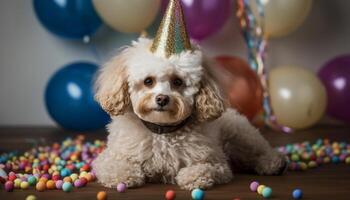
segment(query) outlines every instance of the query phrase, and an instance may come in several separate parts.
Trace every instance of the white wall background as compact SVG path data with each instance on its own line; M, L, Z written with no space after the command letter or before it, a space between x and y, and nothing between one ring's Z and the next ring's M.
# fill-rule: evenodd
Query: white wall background
M77 41L67 41L56 37L46 31L37 20L32 8L32 0L1 0L0 7L0 125L55 125L46 112L43 99L45 85L52 74L62 66L73 61L83 60L101 63L111 56L116 49L122 45L128 44L130 40L136 37L135 35L127 35L114 32L105 27L101 28L90 45ZM350 1L344 0L314 0L313 8L310 15L302 26L297 31L286 37L270 41L269 46L268 61L269 67L292 64L301 66L317 71L326 61L339 54L350 53ZM203 49L210 55L231 54L245 58L246 50L238 29L238 24L234 16L221 32L204 42ZM93 52L94 45L98 53Z

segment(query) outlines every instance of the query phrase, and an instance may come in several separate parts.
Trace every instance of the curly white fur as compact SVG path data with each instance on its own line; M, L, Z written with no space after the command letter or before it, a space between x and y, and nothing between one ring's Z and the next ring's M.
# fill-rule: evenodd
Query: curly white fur
M127 55L124 55L129 59L125 60L125 65L128 66L128 70L133 73L129 73L129 80L130 88L132 88L132 84L141 79L154 72L161 73L170 73L168 72L175 69L179 76L186 77L185 79L187 88L184 94L188 96L191 96L197 92L198 92L198 84L201 78L203 72L202 65L202 53L199 49L192 52L186 51L178 55L173 55L168 59L164 59L160 57L154 56L151 51L147 51L150 47L152 43L152 40L145 38L139 38L139 40L132 43L133 45L132 47L128 48L123 52Z
M232 180L233 176L232 170L237 166L253 170L260 174L272 175L281 173L286 167L286 161L284 157L273 150L268 143L252 125L242 116L232 109L225 109L214 81L207 70L202 67L202 56L199 50L188 52L173 56L168 59L155 57L148 49L151 43L150 39L140 39L121 53L104 67L97 82L97 92L96 97L104 109L112 115L112 121L108 126L109 133L107 147L93 162L93 169L100 183L108 187L115 187L118 183L123 182L129 187L137 187L149 182L157 182L178 184L181 188L191 190L195 188L207 189L216 184L226 183ZM174 132L160 135L154 133L147 129L140 119L158 124L176 124L189 116L193 119L184 127ZM172 99L164 112L153 111L155 104L152 98L159 94L167 94ZM182 89L175 89L171 84L171 78L174 74L184 80L184 85ZM146 87L142 85L144 78L150 76L154 77L155 85L151 87ZM175 117L170 114L175 108L183 110ZM143 113L143 109L149 111Z

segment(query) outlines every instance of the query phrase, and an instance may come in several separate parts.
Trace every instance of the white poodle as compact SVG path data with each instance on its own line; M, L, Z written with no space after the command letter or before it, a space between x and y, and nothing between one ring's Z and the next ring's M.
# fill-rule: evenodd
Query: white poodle
M100 183L108 187L114 187L119 183L124 182L129 187L141 186L147 182L156 182L178 184L181 188L189 190L196 188L208 189L215 184L221 184L230 182L234 176L232 170L238 167L254 171L263 175L277 175L283 173L287 165L285 157L276 152L252 125L232 108L226 108L220 94L215 81L207 67L204 67L201 50L186 51L164 58L154 55L150 50L152 39L140 38L105 65L98 77L96 98L104 109L112 116L112 121L108 126L109 133L107 147L93 162L93 169Z

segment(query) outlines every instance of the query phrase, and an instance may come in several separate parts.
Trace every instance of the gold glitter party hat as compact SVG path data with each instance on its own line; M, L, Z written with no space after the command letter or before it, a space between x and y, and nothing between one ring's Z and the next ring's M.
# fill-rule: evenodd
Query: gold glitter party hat
M172 55L180 53L186 50L192 50L192 48L188 36L186 29L182 8L179 0L170 0L165 14L162 20L156 36L151 47L151 51L155 54L167 58Z

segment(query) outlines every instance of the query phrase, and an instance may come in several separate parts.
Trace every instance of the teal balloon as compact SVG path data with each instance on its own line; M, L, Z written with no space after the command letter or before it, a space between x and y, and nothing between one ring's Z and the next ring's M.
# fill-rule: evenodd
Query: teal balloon
M98 68L95 64L84 62L76 62L63 67L52 76L47 85L45 92L45 102L47 110L52 119L65 129L75 131L91 131L104 128L111 118L107 114L94 99L94 94L93 85L95 76Z
M37 17L44 27L54 34L61 37L71 39L81 39L87 36L90 36L95 33L102 23L101 19L100 19L95 10L91 0L33 0L33 5L35 13Z

